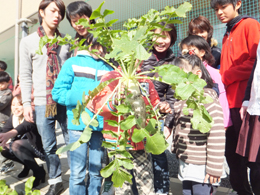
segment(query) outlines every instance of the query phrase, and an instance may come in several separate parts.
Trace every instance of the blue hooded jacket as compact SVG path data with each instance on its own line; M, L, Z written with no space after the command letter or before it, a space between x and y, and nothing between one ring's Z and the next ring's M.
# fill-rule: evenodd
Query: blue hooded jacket
M78 51L77 56L69 58L63 65L61 70L55 83L52 92L52 96L53 100L62 105L66 106L67 110L68 124L68 130L79 130L83 131L86 126L85 125L80 117L80 125L76 125L72 124L73 116L72 109L76 108L77 103L79 100L82 104L82 97L84 90L86 95L88 95L89 90L91 91L99 85L101 77L108 72L113 70L113 68L100 59L96 60L85 51ZM97 127L89 126L95 131L99 131L103 130L103 117L98 115L97 119L100 125ZM94 115L91 111L85 108L85 110L90 115L91 119Z

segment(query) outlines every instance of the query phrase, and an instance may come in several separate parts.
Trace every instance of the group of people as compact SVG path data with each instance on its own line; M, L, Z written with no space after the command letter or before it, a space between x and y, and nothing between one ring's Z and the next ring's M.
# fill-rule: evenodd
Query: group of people
M156 28L153 33L163 35L152 39L157 42L150 51L151 56L140 64L138 71L146 72L164 64L169 64L180 67L183 71L195 74L206 82L205 95L211 97L214 101L204 105L213 120L212 129L207 133L202 133L198 130L193 128L190 122L193 112L189 110L189 115L185 115L182 110L186 106L185 101L175 99L173 90L171 86L159 81L152 81L148 79L140 79L139 83L144 84L146 92L150 95L152 106L158 107L160 112L166 115L163 122L162 130L166 139L172 135L172 152L176 154L179 164L179 171L178 178L183 182L183 195L207 195L216 193L221 178L225 177L223 164L226 157L230 172L230 182L233 189L240 195L260 195L260 167L259 148L260 144L259 121L260 112L258 87L260 59L260 49L258 45L260 38L260 23L249 16L240 15L241 0L211 0L210 4L220 22L227 24L227 29L223 39L222 50L216 46L216 41L212 38L213 28L206 17L200 16L190 21L188 31L188 36L181 41L177 58L171 48L177 40L177 32L173 24L166 24L167 32ZM0 144L4 149L1 153L2 157L23 164L24 168L18 177L26 177L31 169L35 178L34 187L45 181L46 173L43 167L38 165L34 158L40 158L46 162L47 166L49 189L46 195L60 195L63 191L61 161L56 153L57 147L55 129L56 120L60 125L66 144L73 143L78 140L86 126L80 117L80 126L72 123L73 111L78 101L82 101L83 91L86 95L102 82L122 76L119 72L97 57L106 55L106 48L99 43L85 27L75 24L82 18L86 18L91 25L96 20L89 20L93 10L90 5L83 1L76 1L69 4L66 9L62 0L42 0L39 6L38 13L40 26L37 31L22 39L20 43L20 61L19 84L13 88L10 81L11 77L5 72L6 64L0 61ZM106 100L118 84L118 80L112 82L99 93L85 109L92 118L98 111L101 105L105 105L97 119L99 123L98 127L89 126L93 129L90 141L83 144L75 150L68 152L68 161L71 172L69 182L69 191L71 195L82 194L99 194L103 178L100 174L105 151L102 145L103 140L110 142L115 142L115 138L107 134L102 135L101 130L119 131L116 127L112 127L105 121L115 119L111 112L116 110L117 101L112 98L106 105ZM159 155L149 155L145 154L143 142L137 143L132 142L130 137L130 142L133 147L129 151L133 157L134 169L128 172L133 175L133 184L125 182L121 188L116 188L115 194L169 194L170 183L167 158L165 152ZM46 35L50 38L54 38L55 34L64 37L58 30L58 26L65 15L75 31L79 42L83 37L86 45L98 52L94 54L84 50L70 52L70 45L59 46L57 43L51 46L47 44L43 49L43 55L36 54L40 38ZM89 175L86 183L85 179L87 166ZM147 97L143 96L144 102L148 105ZM148 76L159 76L151 72ZM250 168L250 176L248 179L248 168Z

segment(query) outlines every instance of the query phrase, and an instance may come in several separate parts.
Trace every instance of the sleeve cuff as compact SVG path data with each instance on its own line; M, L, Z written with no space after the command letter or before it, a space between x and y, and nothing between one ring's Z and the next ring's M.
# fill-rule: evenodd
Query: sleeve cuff
M248 107L249 103L249 101L247 100L243 102L242 106L247 107Z
M24 108L29 107L31 106L31 102L24 102L23 105Z

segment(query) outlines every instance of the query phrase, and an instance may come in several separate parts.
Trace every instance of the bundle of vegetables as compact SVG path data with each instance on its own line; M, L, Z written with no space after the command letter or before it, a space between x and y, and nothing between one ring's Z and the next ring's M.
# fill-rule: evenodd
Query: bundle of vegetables
M133 168L132 157L126 148L132 146L128 146L129 130L134 127L131 138L133 142L137 143L146 140L145 150L150 153L155 154L161 154L167 147L167 143L160 129L159 112L150 105L146 106L142 97L141 92L142 87L138 81L140 79L146 79L157 80L170 84L175 91L175 98L182 100L187 100L187 107L183 110L185 114L189 115L189 109L193 109L193 117L191 120L193 127L205 133L210 130L212 123L212 119L203 105L212 101L209 97L205 97L203 89L206 85L205 81L198 78L198 76L191 73L186 73L177 67L170 65L164 65L156 68L153 72L158 72L161 77L147 77L142 75L150 72L137 73L137 69L143 60L147 60L151 54L149 52L156 43L156 38L164 36L153 32L156 28L165 31L171 30L164 27L170 23L182 24L180 20L173 18L180 17L186 17L186 12L190 11L192 7L190 3L186 2L182 4L177 8L167 6L163 11L159 12L153 9L138 19L133 18L124 23L125 30L112 30L110 27L118 20L116 19L106 22L105 17L115 12L105 9L102 15L101 10L104 2L91 14L90 20L95 19L97 24L89 24L88 20L84 19L80 19L78 24L88 27L88 31L96 37L99 43L107 48L108 53L104 57L98 56L112 66L122 77L109 80L102 83L92 91L90 91L87 100L84 93L82 98L82 102L79 101L76 107L73 111L74 115L73 124L79 124L80 116L86 127L78 141L59 149L56 153L61 153L70 150L74 150L84 143L88 142L91 138L92 130L89 126L97 126L98 124L96 117L102 110L106 103L117 93L117 99L118 105L115 105L117 111L111 113L119 118L117 121L107 121L109 125L119 128L117 133L107 130L101 132L104 134L109 134L118 139L116 143L103 142L104 148L115 149L108 154L113 160L106 167L101 170L101 175L106 178L113 174L112 179L115 187L121 187L125 181L131 182L132 176L123 169L131 170ZM98 111L92 119L85 110L88 103L108 85L118 79L118 84L113 91L107 98L107 100L98 110ZM83 44L85 40L78 41L73 40L71 36L67 35L63 38L57 37L50 39L45 35L40 41L39 55L43 46L47 43L54 43L58 41L58 45L71 44L73 49L78 48L78 50L84 49L94 54L98 51L91 50ZM112 58L119 63L120 69L108 61ZM165 25L159 25L163 21Z

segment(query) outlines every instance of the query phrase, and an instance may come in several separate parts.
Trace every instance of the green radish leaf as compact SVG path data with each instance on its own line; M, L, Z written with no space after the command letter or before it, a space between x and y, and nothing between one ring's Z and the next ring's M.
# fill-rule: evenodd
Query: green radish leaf
M119 166L123 166L125 168L129 170L133 169L134 166L132 160L131 159L123 158L117 158Z
M124 114L129 113L131 108L130 107L130 106L122 104L118 106L116 106L117 111L120 113Z
M116 150L116 153L121 155L126 158L133 158L131 154L127 151L126 150L120 151L122 150Z
M103 13L103 17L105 17L106 16L114 13L114 11L105 9Z
M145 49L140 43L138 46L137 44L136 51L136 58L142 61L143 60L147 60L151 55L151 53L148 53Z
M74 142L70 150L70 151L74 151L75 150L79 147L80 147L82 143L79 141L75 141L77 142Z
M35 177L31 177L28 179L27 180L25 184L25 191L27 195L30 191L31 192L33 185L33 183L35 179Z
M186 16L186 12L190 11L192 9L192 5L188 2L185 2L179 6L175 11L175 13L179 16L177 17L181 17L185 18Z
M153 118L151 118L148 123L148 124L145 128L149 133L153 134L158 130L154 127L156 127L157 121Z
M19 194L15 191L11 191L13 192L8 193L8 195L17 195ZM35 189L34 191L36 191ZM40 195L40 194L39 193L39 195Z
M116 144L114 143L103 141L102 144L102 146L106 148L113 149L114 148L115 149L116 148Z
M32 193L32 195L41 195L41 194L40 190L34 190Z
M145 150L150 153L157 155L161 154L162 153L167 149L168 145L164 138L164 136L159 132L157 133L152 136L150 136L146 137L146 141Z
M189 109L186 107L184 107L182 111L184 115L189 115Z
M118 122L113 120L105 120L105 122L109 123L107 124L114 127L118 127Z
M108 153L108 157L111 158L116 155L116 151L114 150L109 152Z
M114 185L114 187L122 187L124 182L126 181L130 183L131 185L132 183L132 175L121 168L120 168L115 171L114 172L112 177L112 181Z
M118 21L118 19L114 19L112 20L111 20L107 23L106 24L107 27L111 27L112 25Z
M91 118L87 112L85 111L83 111L81 115L82 120L85 125L88 125L91 119Z
M214 101L213 100L210 96L209 96L207 96L201 100L201 103L204 104L208 104Z
M180 24L184 23L180 20L176 19L172 20L168 20L170 21L167 23L174 24Z
M134 115L131 115L129 116L124 120L121 122L121 129L123 130L127 130L131 129L135 124L136 126L136 121Z
M141 142L145 137L150 136L148 132L146 131L148 130L143 129L137 130L139 129L134 129L134 131L132 135L132 141L136 143Z
M93 11L90 18L88 19L90 20L97 19L95 18L101 17L101 13L100 12L102 7L104 3L104 0L97 9Z
M59 148L56 152L56 154L60 154L68 151L72 149L71 148L74 143L70 143L72 144L69 144L65 146Z
M111 175L112 175L116 168L115 160L114 160L111 162L105 167L100 171L101 176L105 178L107 178Z
M189 98L191 96L195 89L191 84L180 83L176 88L175 91L175 95L181 99L181 100L185 100Z
M118 134L110 130L102 130L102 132L101 130L102 134L108 134L115 138L116 138L120 137L117 135Z
M90 140L92 133L92 129L89 127L85 127L85 128L80 137L79 140L80 141L84 143L86 143Z

